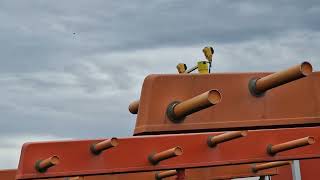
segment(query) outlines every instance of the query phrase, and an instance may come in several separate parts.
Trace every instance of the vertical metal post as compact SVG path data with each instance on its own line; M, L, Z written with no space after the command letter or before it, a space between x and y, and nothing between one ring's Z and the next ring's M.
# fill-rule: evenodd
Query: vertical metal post
M271 176L262 176L258 179L261 180L271 180Z
M292 164L292 169L291 167L292 171L292 174L293 180L301 180L301 177L300 164L299 160L294 160Z

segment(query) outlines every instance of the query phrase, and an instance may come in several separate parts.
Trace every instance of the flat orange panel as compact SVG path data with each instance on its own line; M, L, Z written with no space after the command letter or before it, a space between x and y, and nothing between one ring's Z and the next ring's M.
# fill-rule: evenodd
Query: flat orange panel
M301 79L270 90L262 97L255 97L251 95L248 89L249 80L255 77L262 77L271 73L252 73L214 74L160 75L151 75L146 78L143 85L135 130L134 134L154 134L168 132L197 132L211 130L249 128L249 129L270 127L271 128L282 127L305 126L309 125L320 124L320 100L319 96L320 84L320 72L316 72L309 76ZM222 95L222 101L218 104L214 106L187 116L182 123L173 123L166 117L166 111L169 104L174 101L183 101L191 98L211 89L218 89Z
M9 169L11 170L0 170L0 179L3 180L15 180L16 178L16 172L18 172L14 169Z
M284 160L312 158L320 158L320 146L316 145L320 142L320 128L315 127L313 128L298 128L254 131L250 131L246 137L241 138L220 144L214 148L209 148L207 144L207 140L209 136L213 136L220 133L208 133L152 136L141 136L126 138L119 138L119 145L97 156L92 154L89 149L92 144L102 140L65 141L59 142L28 143L24 145L20 159L17 179L75 176L84 175L92 175L114 173L124 173L144 171L156 171L169 169L188 168L194 168L199 167L238 164ZM267 155L266 148L269 144L278 144L312 135L316 139L316 144L279 153L274 156ZM182 155L159 163L158 165L151 165L147 157L154 152L160 152L177 146L181 147L184 150ZM35 170L34 166L37 160L48 158L53 155L57 155L60 159L60 163L44 173L39 173Z

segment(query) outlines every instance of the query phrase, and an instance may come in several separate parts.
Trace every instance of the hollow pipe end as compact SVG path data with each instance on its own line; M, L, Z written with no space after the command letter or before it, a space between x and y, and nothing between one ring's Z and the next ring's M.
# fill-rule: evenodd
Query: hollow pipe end
M140 104L139 100L135 100L137 101L133 101L133 102L129 104L128 108L129 112L133 114L137 114L138 112L139 106L139 102Z
M309 144L311 145L315 143L315 138L313 137L308 137L308 141L307 139L308 143Z
M252 95L256 97L261 97L265 95L265 92L261 92L263 93L257 91L256 88L256 81L260 78L252 78L249 82L248 87L251 94Z
M300 70L303 75L306 76L310 75L313 71L313 67L312 66L309 62L305 61L306 62L302 62L300 66Z
M56 165L60 163L60 161L59 157L55 155L56 156L52 156L50 159L50 163L53 165Z
M217 90L210 90L208 94L208 101L213 104L214 104L214 105L219 103L220 102L221 102L222 97L221 93Z
M118 146L119 143L117 138L116 137L112 137L110 140L110 143L112 147L114 147Z
M274 145L270 144L267 146L267 153L272 156L273 156L277 153L272 152L272 146Z
M180 123L184 121L185 117L177 117L174 112L174 110L175 106L179 104L181 102L179 101L175 101L171 103L170 103L167 108L166 114L169 119L170 120L174 123Z
M246 137L248 135L248 131L241 131L240 133L241 137Z
M181 147L175 147L174 150L174 154L175 156L179 156L183 154L183 151Z

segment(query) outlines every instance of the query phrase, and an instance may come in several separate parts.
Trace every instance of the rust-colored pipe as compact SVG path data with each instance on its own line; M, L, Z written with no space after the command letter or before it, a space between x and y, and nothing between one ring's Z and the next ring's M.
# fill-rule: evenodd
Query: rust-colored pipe
M140 100L135 100L137 101L133 101L132 104L131 102L128 108L131 113L133 114L137 114L138 112Z
M209 136L208 141L208 146L210 147L214 147L218 145L220 143L221 143L235 139L242 137L248 136L247 135L247 131L237 131L233 132L229 132L215 136Z
M49 168L58 164L59 164L60 161L58 156L52 156L52 157L42 160L38 160L35 165L35 167L37 171L42 173L46 172Z
M110 148L115 147L119 144L117 138L113 137L113 138L105 140L101 142L94 144L90 147L91 152L96 155L100 154L101 152Z
M295 140L280 144L276 145L268 145L267 150L268 154L273 155L280 152L285 151L292 149L301 147L314 144L315 142L315 138L313 137L306 137L304 138L303 138Z
M170 104L169 105L167 109L167 116L172 122L177 123L183 121L185 117L191 114L199 111L219 103L220 102L222 97L219 91L217 90L209 90L209 91L187 100L181 102L175 101Z
M279 161L277 162L273 162L267 163L256 165L253 166L252 171L256 173L257 172L263 170L269 169L277 167L286 166L284 165L289 165L292 163L289 161Z
M183 151L182 148L178 147L175 147L168 150L164 151L163 151L159 153L151 154L148 158L149 162L154 165L158 164L160 161L164 160L178 156L182 155Z
M155 178L156 180L160 180L164 178L175 176L178 174L177 170L167 170L169 171L160 172L155 174Z
M261 78L255 78L249 81L249 89L252 95L256 96L258 97L263 95L266 91L271 89L282 85L299 79L307 76L311 74L313 70L312 65L308 62L304 62L300 64L292 67L283 71L277 72Z

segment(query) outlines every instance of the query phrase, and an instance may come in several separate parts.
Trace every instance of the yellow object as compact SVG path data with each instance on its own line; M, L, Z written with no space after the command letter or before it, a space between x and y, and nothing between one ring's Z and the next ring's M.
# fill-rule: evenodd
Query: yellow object
M215 50L211 47L205 47L203 50L203 52L206 58L209 62L212 62L214 51Z
M179 63L176 67L179 73L185 73L187 69L187 68L186 64L182 63Z
M198 61L197 66L198 64L198 72L201 74L208 74L209 72L208 63L210 62L206 61Z

